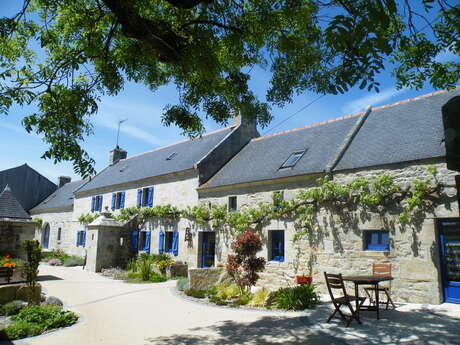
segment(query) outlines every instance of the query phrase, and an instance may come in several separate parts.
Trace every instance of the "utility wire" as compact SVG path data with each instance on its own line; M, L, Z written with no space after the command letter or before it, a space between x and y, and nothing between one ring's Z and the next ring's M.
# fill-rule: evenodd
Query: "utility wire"
M297 111L292 114L285 119L284 120L268 129L264 134L265 135L267 134L274 129L278 127L284 123L289 120L293 117L301 112L314 103L326 95L323 94L318 97L301 108Z

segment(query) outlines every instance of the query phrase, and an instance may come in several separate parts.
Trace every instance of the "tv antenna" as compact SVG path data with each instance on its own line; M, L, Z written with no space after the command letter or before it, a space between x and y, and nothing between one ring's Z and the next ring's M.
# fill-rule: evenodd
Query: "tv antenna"
M126 121L128 120L126 119L122 119L124 120L119 120L118 123L117 138L116 143L116 147L118 147L119 139L120 128L121 124L125 122Z

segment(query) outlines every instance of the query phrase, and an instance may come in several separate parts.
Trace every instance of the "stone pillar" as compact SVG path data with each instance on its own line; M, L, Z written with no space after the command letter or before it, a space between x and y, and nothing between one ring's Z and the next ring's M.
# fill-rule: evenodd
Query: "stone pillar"
M87 259L85 269L92 272L99 272L103 268L115 267L124 265L131 256L129 242L129 231L124 228L123 224L113 219L109 212L105 212L87 227L86 242Z

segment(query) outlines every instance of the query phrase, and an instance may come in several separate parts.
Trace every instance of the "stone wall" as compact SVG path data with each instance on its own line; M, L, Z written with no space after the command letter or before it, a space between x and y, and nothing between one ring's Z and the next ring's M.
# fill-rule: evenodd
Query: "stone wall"
M7 253L11 254L14 257L18 257L24 260L27 258L24 251L22 248L22 242L25 240L29 240L34 239L35 231L35 223L26 224L22 224L13 222L7 223L0 222L0 253L4 254Z
M43 220L43 225L41 229L37 229L35 238L42 243L43 241L43 232L47 222L50 227L50 234L48 250L58 249L72 255L80 256L84 256L85 252L83 247L80 246L76 247L77 231L85 230L85 226L78 222L78 220L73 220L73 208L66 208L51 210L32 212L32 218L39 218ZM61 239L58 241L58 233L59 227L61 230Z
M76 193L74 204L73 220L77 221L81 214L91 213L91 198L95 195L103 195L103 200L102 211L107 207L111 210L112 193L123 191L125 192L125 208L133 207L137 206L137 189L153 186L154 188L153 206L160 205L171 204L179 208L196 205L198 202L198 194L196 190L198 186L198 178L196 170L192 170L175 174L170 174L165 176L155 177L139 181L133 181L128 183L96 189L92 191ZM120 212L115 209L115 213Z
M311 274L321 291L325 293L323 272L350 274L370 274L374 263L392 263L392 274L395 279L392 283L392 291L395 301L421 303L440 303L442 299L439 272L439 251L435 228L435 218L444 217L459 217L454 177L456 173L447 169L444 163L439 160L430 160L415 163L394 165L335 174L334 179L338 181L346 181L358 176L372 177L384 173L392 175L397 183L403 184L415 179L429 176L426 167L435 164L438 168L438 180L445 185L446 197L438 202L431 211L420 217L410 226L401 226L397 220L397 214L373 214L365 210L323 209L316 215L316 228L297 244L292 241L295 231L292 220L274 220L259 230L266 245L269 230L285 230L285 262L268 262L266 269L262 274L258 285L274 289L282 286L293 285L296 275ZM282 181L267 182L241 186L232 186L230 190L223 188L211 190L200 190L200 201L223 205L227 204L229 195L237 195L239 209L255 206L259 202L271 202L272 192L282 190L286 200L294 197L301 188L307 188L314 185L314 178L301 177ZM390 230L390 251L364 251L363 230ZM217 256L218 262L225 262L232 236L226 229L218 234ZM269 247L265 245L260 255L268 259Z

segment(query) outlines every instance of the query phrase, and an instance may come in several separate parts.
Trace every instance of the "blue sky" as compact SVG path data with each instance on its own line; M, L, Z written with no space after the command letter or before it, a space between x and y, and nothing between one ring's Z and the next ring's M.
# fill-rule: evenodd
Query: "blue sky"
M146 87L127 82L124 89L118 96L102 98L97 115L93 117L94 134L86 139L83 146L96 162L96 170L99 171L107 165L109 151L115 146L117 122L122 119L129 119L121 126L120 139L120 146L128 151L128 155L133 155L184 139L179 128L162 126L161 121L162 110L165 105L177 103L177 92L173 86L166 86L153 93ZM428 86L419 91L407 89L396 90L394 81L389 70L381 72L379 79L381 86L379 95L355 88L342 95L326 95L287 121L278 126L277 125L319 96L313 93L306 93L296 96L293 102L282 108L272 107L274 119L267 129L259 129L262 135L273 133L318 122L363 110L368 105L377 106L436 91ZM45 160L40 158L47 148L46 144L36 134L28 134L21 125L21 118L34 111L34 107L23 107L13 106L8 116L0 115L0 145L3 154L0 163L0 170L9 168L26 163L54 182L60 174L70 176L74 179L78 178L73 171L72 164L67 162L54 164L52 160ZM270 76L267 72L256 68L252 70L250 86L260 99L264 99ZM0 16L11 15L22 2L18 0L1 0L0 5ZM208 119L205 123L207 132L221 127ZM453 58L448 54L438 57L441 60Z

